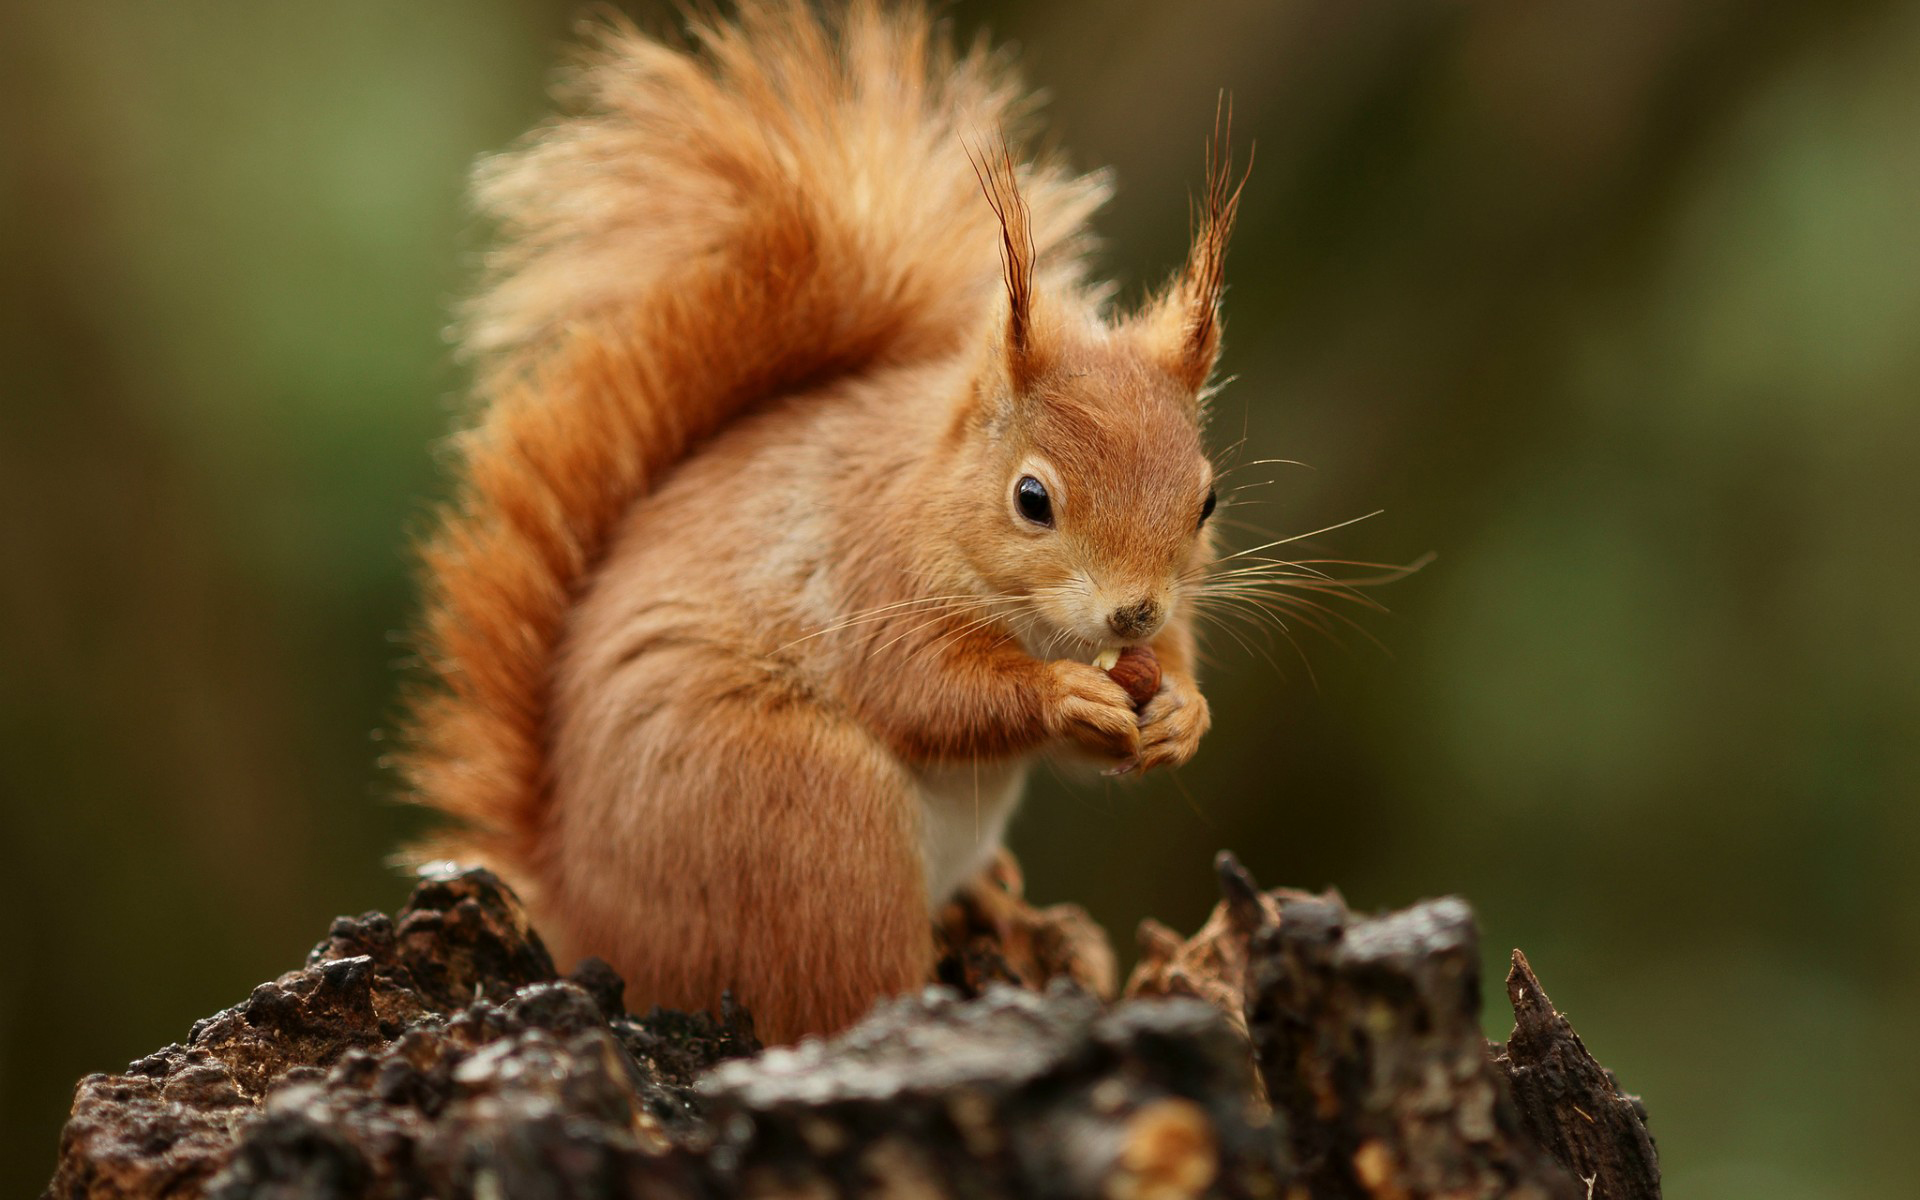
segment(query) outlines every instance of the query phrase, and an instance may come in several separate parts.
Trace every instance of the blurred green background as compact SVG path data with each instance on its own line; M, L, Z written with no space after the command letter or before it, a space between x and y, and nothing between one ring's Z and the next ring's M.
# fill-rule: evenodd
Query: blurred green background
M1245 467L1236 518L1285 534L1386 510L1322 541L1335 555L1436 563L1376 595L1395 612L1359 618L1391 651L1301 638L1313 679L1283 640L1268 661L1217 638L1211 744L1180 779L1067 787L1043 776L1013 835L1037 898L1084 901L1126 947L1144 914L1190 929L1212 903L1211 852L1231 845L1265 883L1338 888L1364 907L1459 892L1480 911L1490 972L1519 944L1600 1057L1648 1099L1674 1197L1907 1197L1920 1095L1920 737L1920 7L1882 3L1624 0L1608 3L959 3L955 24L1016 40L1075 161L1118 169L1106 263L1125 280L1156 280L1179 259L1217 89L1232 90L1238 139L1259 144L1231 269L1229 371L1216 440L1312 467ZM567 2L267 4L10 1L0 8L0 902L9 922L0 981L0 1192L26 1194L45 1182L73 1081L148 1052L300 959L334 913L395 906L407 888L380 860L420 816L391 804L376 732L391 723L412 601L406 545L447 485L434 454L462 385L442 332L485 239L462 204L467 165L532 124L579 7Z

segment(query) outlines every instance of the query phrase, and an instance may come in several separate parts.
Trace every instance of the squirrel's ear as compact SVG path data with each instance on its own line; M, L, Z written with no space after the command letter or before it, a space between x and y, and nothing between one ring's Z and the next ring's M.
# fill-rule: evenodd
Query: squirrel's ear
M1246 174L1234 181L1230 141L1231 109L1224 97L1217 109L1215 131L1207 146L1207 180L1194 237L1186 263L1167 288L1152 301L1138 318L1155 353L1171 374L1198 393L1207 383L1220 353L1225 256Z
M1008 299L1008 314L1003 336L1003 357L1014 392L1021 393L1040 372L1040 355L1036 345L1033 287L1035 252L1030 211L1021 192L1012 152L1002 135L988 146L968 151L987 201L999 222L1004 283Z

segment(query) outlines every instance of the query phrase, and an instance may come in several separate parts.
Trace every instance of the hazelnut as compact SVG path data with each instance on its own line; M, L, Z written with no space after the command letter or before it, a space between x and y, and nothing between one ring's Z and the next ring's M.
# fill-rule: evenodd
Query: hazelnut
M1158 660L1150 648L1143 646L1130 646L1120 652L1116 662L1107 669L1107 674L1127 692L1137 711L1143 708L1159 690L1162 674Z

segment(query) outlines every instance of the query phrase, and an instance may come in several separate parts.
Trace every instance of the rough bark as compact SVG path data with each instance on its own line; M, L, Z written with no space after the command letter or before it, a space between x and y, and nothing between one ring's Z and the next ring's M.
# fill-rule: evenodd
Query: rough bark
M1246 992L1247 1018L1268 1095L1287 1119L1292 1150L1315 1197L1508 1196L1530 1200L1572 1200L1581 1194L1566 1171L1531 1140L1479 1033L1478 945L1471 913L1458 899L1441 899L1375 919L1357 918L1338 897L1281 893L1278 920L1256 930L1250 946Z
M1036 910L1025 902L1023 877L1016 861L1003 849L986 872L936 913L936 931L943 953L936 967L935 981L977 998L993 983L1038 990L1057 980L1069 982L1105 1001L1115 996L1117 970L1112 949L1105 933L1080 906L1064 904Z
M1515 950L1506 983L1516 1023L1507 1043L1493 1047L1494 1062L1505 1074L1530 1136L1590 1187L1592 1196L1636 1200L1659 1197L1661 1190L1657 1150L1646 1125L1646 1109L1637 1096L1623 1094L1612 1072L1595 1061L1568 1020L1554 1009L1522 952Z
M1077 909L1028 909L1010 861L939 917L944 986L888 1003L841 1037L762 1052L746 1012L627 1014L618 978L593 959L562 980L513 896L484 870L428 878L394 921L378 914L338 921L307 963L191 1029L186 1042L80 1084L49 1194L56 1197L494 1197L807 1195L1233 1197L1581 1196L1632 1196L1658 1195L1657 1170L1636 1103L1622 1096L1518 963L1516 1037L1496 1056L1478 1035L1473 923L1460 901L1437 901L1373 920L1349 913L1337 898L1261 891L1226 857L1222 909L1195 940L1158 931L1124 1001L1109 1005L1113 963L1103 935Z

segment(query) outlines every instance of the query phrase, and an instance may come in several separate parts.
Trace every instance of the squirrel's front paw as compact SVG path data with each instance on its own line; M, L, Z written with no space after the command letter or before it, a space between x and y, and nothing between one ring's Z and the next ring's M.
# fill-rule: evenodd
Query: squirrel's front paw
M1193 678L1184 674L1168 673L1160 690L1149 702L1139 716L1140 748L1134 767L1143 771L1161 765L1181 766L1192 758L1211 723L1209 706Z
M1125 690L1097 666L1070 660L1050 661L1052 689L1047 715L1049 733L1109 759L1132 760L1141 750L1141 723Z

